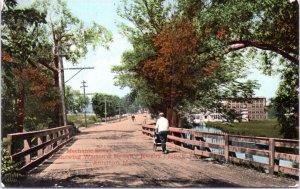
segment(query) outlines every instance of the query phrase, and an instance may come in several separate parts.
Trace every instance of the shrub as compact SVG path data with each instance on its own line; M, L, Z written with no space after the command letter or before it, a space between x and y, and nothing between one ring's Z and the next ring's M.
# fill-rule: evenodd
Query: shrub
M16 163L13 161L12 161L6 146L3 143L1 151L2 155L1 164L2 162L2 167L1 172L2 178L1 178L4 185L7 186L13 185L19 183L20 179L24 177L25 176L21 174L18 167L22 163Z

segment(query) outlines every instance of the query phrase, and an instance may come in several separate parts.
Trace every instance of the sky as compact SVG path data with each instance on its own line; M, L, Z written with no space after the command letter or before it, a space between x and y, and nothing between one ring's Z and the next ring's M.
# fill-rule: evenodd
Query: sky
M116 10L120 3L120 0L69 0L68 5L72 13L83 21L88 26L93 21L97 22L112 32L113 38L113 43L110 44L109 50L99 46L94 52L91 48L86 57L79 61L78 67L94 67L94 69L83 70L66 84L71 86L73 89L82 91L81 84L83 80L87 82L86 93L104 93L116 95L121 97L130 92L129 88L121 89L117 86L114 85L114 75L111 71L111 67L114 65L120 64L122 52L131 48L131 45L126 38L120 35L117 23L121 21L121 19L117 14ZM74 71L65 71L65 81L72 77L77 71L73 70ZM65 64L65 67L75 67L70 64Z
M117 7L121 5L121 0L68 0L68 5L72 13L84 22L88 26L93 21L97 22L112 32L113 38L113 42L108 50L102 47L98 47L95 51L90 50L87 54L86 57L81 59L78 63L77 67L94 67L94 69L83 70L66 84L71 86L73 90L78 90L82 91L81 85L82 80L86 81L87 88L86 89L86 93L104 93L116 95L121 97L130 92L129 88L121 89L117 86L114 85L114 75L111 71L111 66L120 64L122 52L131 48L133 48L126 38L120 34L117 25L122 19L117 14ZM254 66L250 66L248 79L253 79L258 80L261 85L260 89L255 91L255 96L263 96L268 99L274 96L279 83L279 76L266 76L260 73ZM65 70L65 81L72 77L77 71L75 70ZM76 67L64 61L64 68ZM30 0L21 0L25 2Z

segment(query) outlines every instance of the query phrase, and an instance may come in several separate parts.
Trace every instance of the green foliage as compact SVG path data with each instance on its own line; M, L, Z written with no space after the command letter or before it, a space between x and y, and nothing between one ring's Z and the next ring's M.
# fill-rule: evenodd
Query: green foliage
M271 103L267 106L266 105L267 118L270 119L276 119L276 113L274 105Z
M65 89L65 97L66 109L67 111L71 111L73 113L81 113L84 111L85 105L86 107L89 103L89 98L88 96L84 97L83 94L79 93L81 92L77 90L71 90L73 89L69 86L66 86Z
M266 173L265 169L258 164L253 163L249 162L241 162L229 161L230 164L236 165L247 168L256 170L257 171L264 173Z
M209 122L207 124L208 126L220 129L225 132L231 134L243 135L250 136L264 137L281 138L283 137L281 133L280 134L281 127L278 122L277 120L266 120L262 121L255 121L236 123L229 123Z
M299 6L297 1L291 2L288 1L274 0L267 1L263 0L254 1L242 0L240 1L231 0L227 1L217 1L203 8L198 10L198 19L202 21L199 25L199 30L203 31L207 37L212 37L221 41L225 46L233 44L246 44L241 48L251 47L255 47L256 49L269 50L297 64L298 44L298 30L297 26L298 20L298 8ZM286 32L290 34L289 36L285 36Z
M2 80L2 112L4 112L2 121L3 127L3 137L8 133L25 130L35 130L47 127L52 127L53 117L53 110L52 105L55 104L56 97L56 90L53 86L49 84L51 77L49 71L39 64L40 58L44 61L51 61L51 47L47 41L47 37L44 32L43 24L46 22L44 14L33 8L22 9L15 7L16 4L6 1L8 6L4 8L2 14L3 22L2 33L3 37L2 41L2 68L3 72L1 76Z
M67 114L67 119L69 123L73 123L77 126L85 126L85 121L84 114L79 113L77 114ZM101 122L101 117L99 117L95 115L93 115L87 114L86 116L87 122L87 124L93 124L99 122Z
M105 101L106 103L106 109L107 117L113 116L125 113L125 101L119 98L118 96L105 94L103 93L95 93L92 98L92 102L93 110L97 116L105 117Z
M183 110L196 100L201 101L195 103L207 106L215 106L215 104L209 104L225 96L252 96L254 89L258 87L257 82L255 81L238 82L237 79L245 77L243 73L243 69L245 65L239 58L238 53L232 53L224 58L222 43L217 40L203 36L200 31L194 31L198 26L196 20L196 14L204 3L197 1L172 2L164 1L148 0L146 1L136 0L130 3L126 0L122 9L119 9L119 15L134 24L134 27L120 23L121 32L127 37L133 46L133 50L124 52L121 66L113 66L113 71L117 74L116 79L116 84L122 87L127 86L131 88L136 98L153 112L165 110L169 106L173 106L178 110ZM187 27L180 27L185 23L192 28L186 31ZM184 43L186 38L190 39L188 43ZM188 4L193 3L193 8ZM187 24L192 20L192 25ZM193 36L193 38L186 36Z
M234 120L236 120L240 118L239 116L239 112L238 114L234 109L223 109L222 113L224 113L225 117L225 119L229 122L234 122Z
M294 161L293 160L292 167L295 168L299 169L299 163L298 163Z
M58 98L59 98L59 92L56 88L48 87L42 97L38 98L36 98L36 96L28 94L25 105L26 115L24 119L24 130L27 131L33 131L45 129L50 128L54 128L55 126L55 116L54 107ZM35 107L39 107L39 111L37 111Z
M85 27L82 21L75 17L67 7L66 1L61 0L43 1L43 0L34 2L30 8L17 8L17 1L11 0L5 0L5 5L2 14L2 66L3 70L1 88L2 86L3 103L2 110L6 110L3 116L3 134L26 130L36 130L56 126L58 122L59 116L58 105L63 102L59 100L59 92L58 87L57 56L59 47L60 53L65 55L66 58L74 63L87 54L89 44L95 49L97 45L101 45L107 48L112 39L111 33L102 26L96 23L92 23L89 27ZM72 100L68 103L69 108L75 111L81 111L87 100L78 96L78 101L74 104ZM76 46L75 50L71 50L72 45ZM52 83L56 83L54 87Z
M20 173L19 168L20 163L15 163L15 162L11 160L11 158L8 153L8 151L5 146L2 146L1 153L1 179L2 181L5 186L10 186L14 184L19 183L21 178L22 178L25 176Z
M112 34L107 29L100 25L94 22L89 27L85 26L83 22L78 18L71 13L67 6L67 1L63 0L35 0L35 2L31 5L38 10L47 15L46 22L47 20L47 31L49 36L53 37L53 45L60 45L61 54L64 54L67 60L71 61L72 63L76 64L80 58L84 57L88 51L88 46L91 45L95 49L97 45L101 45L108 48L108 44L112 41ZM76 48L74 49L70 48L73 46Z
M276 116L282 127L281 134L282 132L285 138L290 138L297 139L299 136L298 130L299 126L299 93L298 89L299 83L298 66L292 64L287 64L285 68L282 73L282 80L276 93L276 97L270 100L275 109Z
M280 171L278 171L277 174L279 177L285 177L288 176L284 173Z

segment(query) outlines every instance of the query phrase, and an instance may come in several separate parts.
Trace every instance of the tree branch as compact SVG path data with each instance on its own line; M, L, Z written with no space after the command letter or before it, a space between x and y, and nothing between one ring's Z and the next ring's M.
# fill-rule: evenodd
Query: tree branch
M146 8L149 19L150 24L152 24L152 25L156 31L157 33L159 31L159 27L155 22L152 17L153 17L153 13L152 12L149 8L148 4L146 0L143 0L143 2Z
M48 64L49 63L44 60L40 59L38 62L42 65L49 69L50 70L54 73L57 73L59 71L54 67L52 67L52 66Z
M254 40L250 40L236 39L237 40L232 40L227 43L229 46L225 51L226 54L230 52L234 51L248 47L253 47L264 50L269 50L281 55L285 58L298 65L299 63L299 59L298 55L292 55L282 49L269 44L259 42Z

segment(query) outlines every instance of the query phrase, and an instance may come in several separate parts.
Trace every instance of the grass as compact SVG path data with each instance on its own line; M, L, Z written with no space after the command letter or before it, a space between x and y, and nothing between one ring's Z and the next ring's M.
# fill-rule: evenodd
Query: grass
M68 122L71 122L75 124L76 125L81 126L85 126L85 121L84 114L67 114L67 118ZM97 122L101 122L101 118L100 118L95 115L87 114L86 116L87 120L87 124L92 124Z
M206 125L212 127L217 128L225 132L230 134L241 135L263 137L281 138L283 137L281 133L280 134L280 129L281 129L277 120L265 120L261 121L254 121L238 123L230 123L210 122L206 123Z

